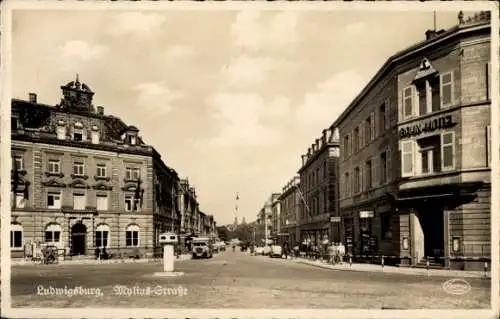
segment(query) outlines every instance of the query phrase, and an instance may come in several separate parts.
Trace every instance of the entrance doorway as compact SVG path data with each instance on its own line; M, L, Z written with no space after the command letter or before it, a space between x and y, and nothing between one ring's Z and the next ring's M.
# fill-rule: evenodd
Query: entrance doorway
M86 237L87 229L86 227L83 223L79 222L81 223L77 223L72 227L71 232L71 253L73 256L76 255L85 255Z
M444 210L439 208L433 208L428 207L423 211L419 211L419 219L422 229L424 237L424 256L433 258L435 263L445 264L444 263Z

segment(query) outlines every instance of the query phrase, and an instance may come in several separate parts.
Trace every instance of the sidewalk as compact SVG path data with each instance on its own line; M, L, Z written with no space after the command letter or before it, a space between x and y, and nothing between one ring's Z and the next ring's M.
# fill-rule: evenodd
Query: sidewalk
M142 258L140 259L115 259L105 260L87 259L65 260L60 260L57 264L69 265L76 264L74 265L85 264L105 264L128 263L163 263L163 258ZM11 260L11 266L18 266L40 264L30 260L26 260L22 259L20 260ZM190 260L192 256L191 254L184 254L175 259L175 262L181 261Z
M408 267L384 266L373 264L365 264L353 263L351 266L348 262L346 263L334 265L325 263L317 260L316 261L303 258L295 258L287 260L297 263L305 264L322 268L343 271L353 271L372 272L395 273L410 275L412 275L446 277L479 278L491 278L490 270L486 272L486 277L484 271L464 271L458 270L436 269L432 269L412 268Z

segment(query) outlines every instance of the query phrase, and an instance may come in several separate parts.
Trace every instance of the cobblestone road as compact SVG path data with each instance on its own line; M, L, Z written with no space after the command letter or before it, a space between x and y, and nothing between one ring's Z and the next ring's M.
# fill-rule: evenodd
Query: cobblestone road
M486 279L466 278L472 289L465 296L446 293L441 285L450 278L428 277L397 274L339 271L318 268L289 261L259 256L250 256L240 252L228 251L209 260L189 260L176 263L176 270L186 273L183 277L169 278L152 277L153 273L163 270L161 264L52 265L39 266L18 266L12 268L12 307L125 307L190 308L381 308L415 309L420 308L489 308L490 281ZM80 287L84 288L79 295L68 296L63 294L64 288ZM59 288L61 295L54 295L49 288Z

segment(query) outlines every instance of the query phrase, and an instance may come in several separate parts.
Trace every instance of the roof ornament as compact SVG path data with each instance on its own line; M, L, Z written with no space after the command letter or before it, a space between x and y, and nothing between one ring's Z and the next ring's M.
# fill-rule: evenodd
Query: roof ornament
M460 24L464 24L465 22L464 18L464 14L463 11L460 11L458 14L459 25Z
M76 89L80 89L79 75L77 72L76 77L75 85Z

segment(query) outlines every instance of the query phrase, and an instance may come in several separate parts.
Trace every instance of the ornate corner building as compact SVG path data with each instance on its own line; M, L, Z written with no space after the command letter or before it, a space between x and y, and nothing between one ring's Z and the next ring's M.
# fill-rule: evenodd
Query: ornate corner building
M395 256L394 263L417 265L427 261L450 268L469 269L483 267L480 258L490 258L491 139L490 130L491 107L490 78L491 29L489 12L481 12L466 20L459 14L459 24L449 30L427 31L425 40L393 55L388 60L333 125L339 129L341 138L340 181L340 208L347 251L355 255L377 255Z
M106 248L108 253L124 255L138 250L148 255L158 246L158 235L162 232L200 232L199 212L194 190L181 183L176 171L166 165L159 154L152 146L145 144L136 127L127 125L117 117L104 114L104 107L92 105L94 92L77 79L61 87L63 96L59 104L54 106L38 103L36 95L31 93L28 100L13 99L11 120L12 154L12 214L11 245L12 257L23 257L26 244L35 242L55 245L66 255L92 255L95 248Z

